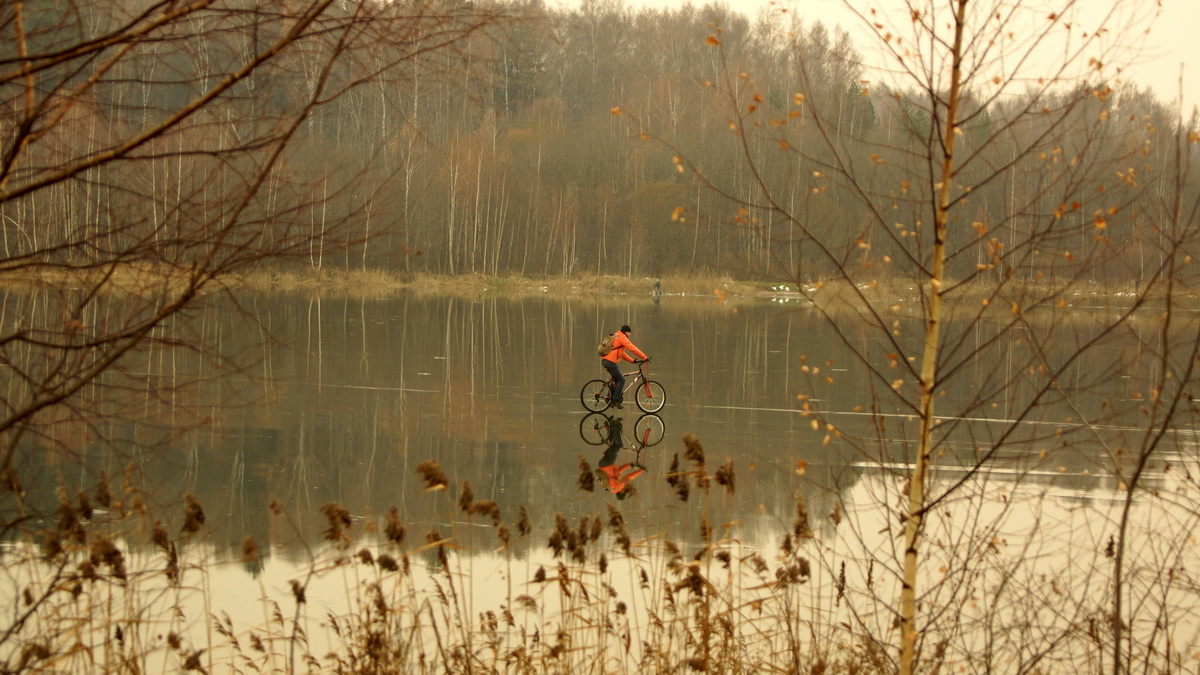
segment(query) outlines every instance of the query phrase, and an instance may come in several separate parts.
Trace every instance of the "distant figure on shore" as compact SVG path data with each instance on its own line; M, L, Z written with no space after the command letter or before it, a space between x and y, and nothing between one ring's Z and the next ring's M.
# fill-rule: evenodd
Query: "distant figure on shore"
M660 279L655 282L653 289L653 295L657 297L661 295L662 291L662 285Z

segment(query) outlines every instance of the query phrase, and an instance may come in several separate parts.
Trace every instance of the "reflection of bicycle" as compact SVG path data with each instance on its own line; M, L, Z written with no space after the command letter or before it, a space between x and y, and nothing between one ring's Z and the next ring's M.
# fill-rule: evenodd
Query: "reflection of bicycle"
M638 370L622 374L628 378L623 394L635 387L635 401L639 409L647 413L656 413L665 405L665 389L658 382L648 379L642 368L646 360L638 360ZM610 377L607 381L598 379L587 382L581 390L581 402L588 411L598 412L608 409L611 404L611 393L613 381Z
M580 424L580 434L584 441L591 445L602 445L609 442L613 426L613 420L602 413L590 413L584 417ZM664 435L665 427L662 418L654 414L645 414L638 419L634 426L634 437L632 445L639 449L655 445L661 441Z

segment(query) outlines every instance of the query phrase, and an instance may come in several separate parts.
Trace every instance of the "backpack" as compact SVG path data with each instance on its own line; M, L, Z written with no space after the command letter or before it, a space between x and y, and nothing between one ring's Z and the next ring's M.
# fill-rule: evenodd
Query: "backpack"
M596 350L598 355L602 357L606 356L612 351L615 338L615 334L610 332L598 345Z

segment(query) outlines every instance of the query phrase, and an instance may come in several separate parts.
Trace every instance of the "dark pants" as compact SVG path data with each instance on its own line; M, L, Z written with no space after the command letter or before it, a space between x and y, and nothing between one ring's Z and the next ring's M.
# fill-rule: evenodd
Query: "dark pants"
M609 444L597 467L600 468L614 465L619 452L623 447L623 438L622 423L617 419L610 420L610 429Z
M602 359L602 364L611 376L613 380L611 395L611 404L623 403L623 390L625 386L625 379L616 363Z

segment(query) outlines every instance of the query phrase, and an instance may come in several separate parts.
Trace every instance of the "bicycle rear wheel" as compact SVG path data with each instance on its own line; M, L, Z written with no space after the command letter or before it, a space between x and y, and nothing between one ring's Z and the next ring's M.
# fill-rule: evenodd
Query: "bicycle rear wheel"
M602 445L610 441L611 433L611 425L608 417L598 412L588 413L581 421L580 426L580 434L582 439L590 445Z
M662 409L665 404L665 390L658 382L646 380L646 382L638 385L636 389L636 404L643 411L649 413L654 413Z
M596 379L588 382L583 386L580 396L581 402L585 409L594 412L598 412L608 409L610 402L610 390L608 384L602 380Z

